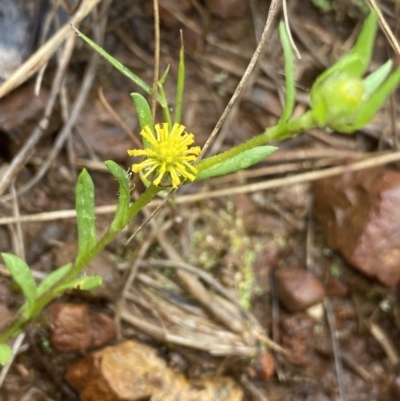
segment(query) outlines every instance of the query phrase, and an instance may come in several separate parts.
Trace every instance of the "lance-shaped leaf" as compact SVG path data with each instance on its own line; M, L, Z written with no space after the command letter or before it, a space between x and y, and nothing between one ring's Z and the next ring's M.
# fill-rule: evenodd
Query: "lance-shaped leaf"
M294 68L294 58L292 49L287 31L285 26L282 21L279 26L280 36L281 41L284 53L285 65L285 101L284 108L279 124L285 124L288 120L292 114L294 108L295 98L295 91Z
M77 260L81 259L80 258L94 247L97 241L96 236L95 220L94 189L94 184L89 174L85 168L79 175L76 186L76 209L77 217L78 239L78 251Z
M163 85L167 77L169 72L170 66L168 65L164 73L158 82L159 95L161 99L161 102L160 102L162 109L165 122L167 122L171 127L171 118L169 109L168 102L164 89Z
M86 290L86 291L94 289L100 286L102 283L103 278L100 276L88 276L86 277L82 277L75 279L68 283L64 285L58 287L54 290L60 295L63 294L65 291L77 289L75 290Z
M275 152L279 148L271 146L259 146L243 152L226 160L212 166L206 169L202 170L200 162L197 166L198 170L195 181L202 180L232 173L249 167L263 160Z
M359 58L359 63L353 65L347 71L343 71L353 76L358 77L362 76L366 71L371 59L378 23L378 17L376 12L372 11L367 18L364 23L361 31L357 39L355 44L349 53L351 55L355 55ZM346 54L343 58L347 58Z
M371 12L365 21L356 42L350 51L342 56L335 64L329 68L322 74L321 78L324 79L338 71L345 73L351 77L360 78L366 71L371 59L378 23L377 15L375 12ZM320 79L318 77L317 83Z
M141 94L137 93L131 93L131 96L134 103L140 126L142 130L148 125L154 135L154 124L150 107L147 101ZM146 149L150 144L146 141L144 137L142 137L143 145Z
M178 74L176 94L175 115L174 122L180 124L181 122L182 102L184 90L185 80L185 67L184 52L183 39L181 45L179 56L179 61Z
M28 265L21 259L15 255L8 253L2 253L3 260L9 270L11 275L20 287L26 298L28 305L29 311L31 311L35 303L37 296L37 291L36 284L30 269Z
M38 285L37 290L37 297L40 297L42 295L63 278L71 271L72 267L72 263L70 263L61 267L60 267L51 273Z
M317 122L322 123L326 114L328 111L321 100L320 95L320 87L328 80L334 78L338 75L346 75L350 78L361 78L367 68L370 61L374 43L377 27L377 16L375 12L371 12L364 23L364 24L355 44L351 50L340 58L337 62L320 74L313 84L310 95L313 108L318 109L316 112L316 117L320 120Z
M110 160L105 162L107 168L114 177L119 183L119 195L117 209L112 223L111 224L110 231L113 232L122 230L126 226L128 219L128 212L130 200L129 182L130 182L128 173L123 169L116 163Z
M356 119L354 122L353 129L354 130L363 126L369 122L373 118L376 113L383 105L387 99L400 83L400 68L399 68L389 76L389 77L365 102Z
M116 59L109 54L102 48L78 30L76 27L72 26L78 36L82 37L83 40L87 43L99 54L104 58L120 72L127 77L147 93L150 94L152 93L152 88L145 82Z
M378 88L385 80L388 76L391 70L393 64L392 60L388 60L386 63L366 77L363 81L365 89L365 96L370 97Z
M10 360L12 356L12 351L10 347L6 344L0 344L0 365L3 366L7 364Z

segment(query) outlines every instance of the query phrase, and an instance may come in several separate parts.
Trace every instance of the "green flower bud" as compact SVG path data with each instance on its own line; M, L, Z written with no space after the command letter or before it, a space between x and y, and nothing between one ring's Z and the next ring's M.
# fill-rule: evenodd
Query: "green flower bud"
M311 104L314 117L320 126L327 126L336 130L341 131L341 127L351 125L359 113L360 109L367 97L364 83L362 79L349 76L347 73L335 73L324 80L315 88L311 91Z

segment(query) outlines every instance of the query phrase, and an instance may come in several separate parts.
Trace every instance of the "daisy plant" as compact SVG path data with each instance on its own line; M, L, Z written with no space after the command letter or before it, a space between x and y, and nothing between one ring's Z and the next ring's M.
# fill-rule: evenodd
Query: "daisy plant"
M41 284L36 283L29 268L24 261L12 254L2 253L3 259L11 275L24 294L26 300L17 312L14 320L0 332L0 364L5 364L11 358L11 351L6 342L15 335L51 301L71 289L89 290L101 284L101 277L82 276L83 269L127 224L131 219L159 193L166 190L175 190L181 185L230 173L249 167L263 160L278 149L265 144L294 136L315 127L325 127L343 133L353 132L369 122L400 82L400 68L393 70L391 60L363 79L370 61L377 28L377 16L372 12L368 17L353 48L317 78L311 89L310 98L310 110L301 116L291 119L295 101L294 59L286 30L282 22L279 28L285 59L286 87L284 109L279 122L253 138L220 154L201 160L197 159L202 149L195 145L195 135L188 132L181 122L185 64L182 48L180 54L175 113L172 119L163 86L168 74L168 68L159 81L157 101L163 112L164 122L154 123L148 102L143 95L136 93L131 94L141 128L143 149L126 150L133 158L132 173L139 174L147 188L133 204L130 197L130 174L111 160L105 162L107 168L119 183L119 197L116 211L109 229L101 238L97 237L94 206L94 185L89 173L84 169L79 176L76 185L76 204L78 235L78 254L74 261L53 271ZM145 82L75 28L76 32L96 51L146 93L152 96L152 88Z
M140 134L143 138L147 146L143 149L135 150L128 150L129 156L144 156L145 158L142 162L132 165L132 171L135 173L141 172L143 180L149 179L155 186L171 187L175 189L179 186L182 180L194 181L198 172L192 163L196 160L201 150L199 146L191 147L194 142L194 135L186 132L185 127L177 123L170 127L168 123L154 125L154 131L149 126L145 126L142 130Z

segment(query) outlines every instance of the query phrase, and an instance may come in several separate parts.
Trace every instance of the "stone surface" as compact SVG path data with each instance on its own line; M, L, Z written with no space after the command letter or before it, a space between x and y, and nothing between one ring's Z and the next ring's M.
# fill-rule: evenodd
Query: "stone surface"
M313 349L315 344L316 336L314 329L316 324L315 320L304 314L295 314L288 316L282 316L281 323L281 333L282 345L289 353L287 356L287 361L293 365L302 366L309 365L313 359Z
M268 352L262 352L259 356L257 360L257 371L259 378L263 380L263 381L267 381L274 375L275 371L275 359L272 353Z
M349 291L347 286L343 282L336 278L329 276L326 281L325 286L326 292L328 296L333 297L345 297L348 295Z
M381 283L387 286L393 286L400 282L400 174L391 170L379 168L355 172L350 172L337 177L321 180L315 183L313 189L314 194L315 216L323 227L329 246L339 251L351 265L369 277L377 278Z
M6 80L22 63L28 56L33 49L36 29L39 23L41 2L37 1L11 0L1 0L0 6L0 81Z
M177 400L194 401L241 401L243 397L242 390L229 378L222 378L206 380L194 388L182 374L176 373L167 366L166 362L157 355L157 350L134 341L127 341L118 345L106 348L90 355L68 369L65 377L67 381L79 394L81 401L121 401L125 400L134 401L149 399L153 401L173 401Z
M278 297L281 302L289 311L294 312L303 310L314 304L321 302L325 294L324 288L319 280L309 272L295 268L282 268L277 270L276 275L276 282Z
M89 328L88 309L86 304L77 305L73 304L58 303L52 305L48 308L51 318L51 329L50 340L53 347L58 351L64 352L87 349L89 346L91 341Z
M116 329L114 319L107 315L101 312L94 312L89 314L89 327L91 339L90 348L97 348L107 343L111 340L116 337Z
M115 337L116 333L115 323L113 319L103 313L98 312L90 313L86 304L57 303L51 305L48 309L50 317L50 340L52 345L57 351L64 352L90 349L98 347L108 342Z

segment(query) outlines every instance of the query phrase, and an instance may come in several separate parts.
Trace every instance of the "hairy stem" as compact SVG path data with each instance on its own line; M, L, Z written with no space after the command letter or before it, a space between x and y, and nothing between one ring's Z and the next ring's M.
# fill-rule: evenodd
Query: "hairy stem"
M255 147L264 145L272 141L280 140L295 136L296 135L312 128L317 125L310 111L303 115L284 124L280 125L276 125L268 129L263 133L252 138L246 142L232 148L222 153L203 160L196 166L199 172L227 160L247 150L249 150Z

